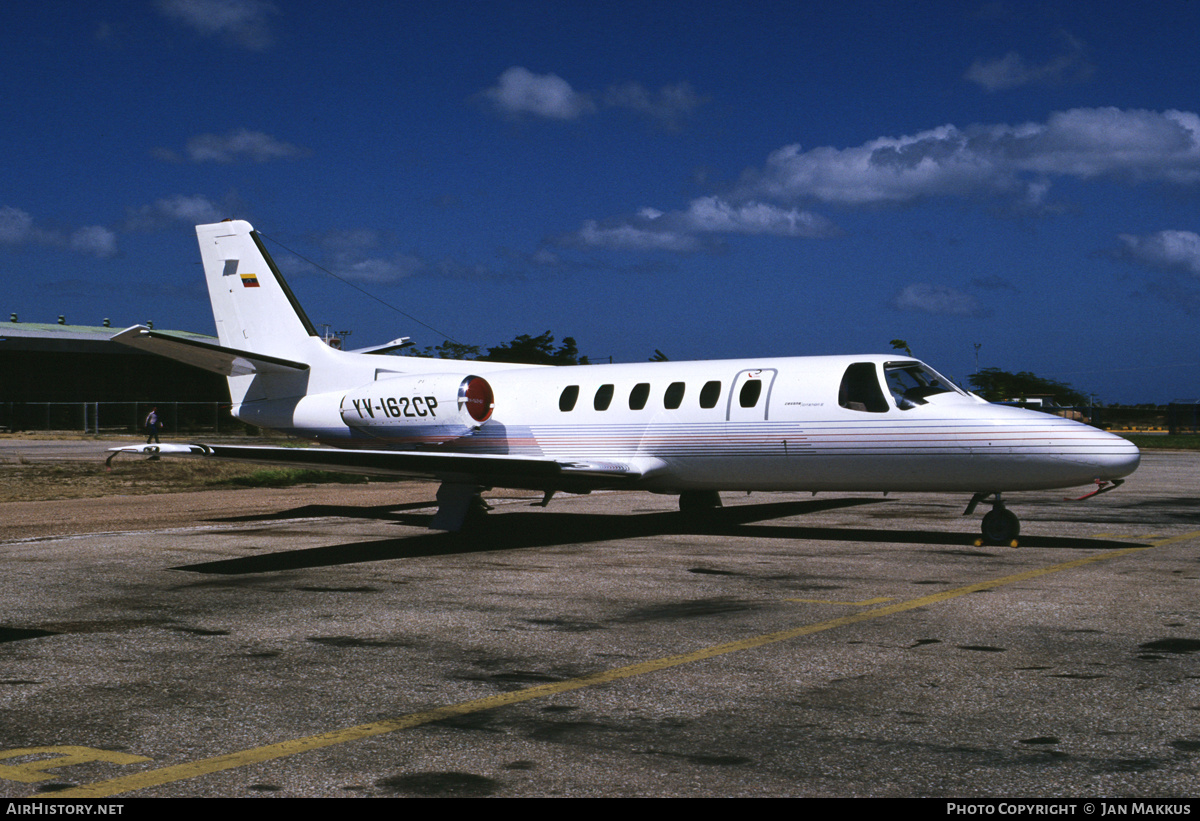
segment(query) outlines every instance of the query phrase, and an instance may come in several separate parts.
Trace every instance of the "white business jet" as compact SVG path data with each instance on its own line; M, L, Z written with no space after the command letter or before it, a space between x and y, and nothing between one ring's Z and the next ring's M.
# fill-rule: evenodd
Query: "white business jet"
M983 538L990 543L1015 543L1020 523L1002 502L1002 493L1096 484L1096 492L1113 488L1138 467L1140 451L1127 440L1084 424L1043 413L991 404L957 386L916 359L891 355L830 356L551 367L380 355L396 345L352 352L335 350L321 339L248 222L229 221L196 227L220 345L201 343L135 325L113 337L114 341L228 376L234 417L333 447L294 448L193 444L137 445L113 452L176 455L440 480L434 529L456 530L485 506L479 494L492 486L541 490L546 504L554 493L631 488L678 495L681 511L701 513L721 505L719 491L906 491L971 493L965 516L990 497L993 509L983 518Z

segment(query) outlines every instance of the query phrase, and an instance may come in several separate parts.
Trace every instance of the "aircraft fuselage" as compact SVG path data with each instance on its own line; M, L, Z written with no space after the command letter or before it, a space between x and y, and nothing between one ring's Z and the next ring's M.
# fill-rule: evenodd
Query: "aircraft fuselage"
M883 354L552 367L392 356L335 350L324 343L249 223L230 221L196 227L219 344L180 339L139 325L115 335L113 341L226 375L235 417L336 447L309 449L202 444L130 446L115 451L176 455L436 479L442 483L432 527L455 531L484 505L480 492L489 487L537 488L547 493L631 487L680 495L680 509L690 512L721 505L719 491L942 491L972 493L968 512L990 495L994 508L983 519L983 536L990 542L1015 544L1020 524L1001 499L1001 493L1115 482L1137 469L1140 453L1130 442L1087 425L1041 412L993 405L961 389L916 359Z
M642 476L635 486L663 492L690 490L934 491L1033 490L1089 484L1121 478L1136 469L1140 452L1127 440L1085 424L1046 413L988 403L942 382L939 391L907 403L900 393L877 389L874 405L845 398L848 368L887 386L887 373L902 367L933 374L914 359L872 355L726 360L562 367L490 367L488 363L372 357L389 365L444 369L433 373L381 373L379 379L354 388L283 400L244 403L234 411L247 422L283 430L338 447L539 457L564 462L622 461L636 465ZM469 377L484 380L495 400L482 422L463 410L456 390Z

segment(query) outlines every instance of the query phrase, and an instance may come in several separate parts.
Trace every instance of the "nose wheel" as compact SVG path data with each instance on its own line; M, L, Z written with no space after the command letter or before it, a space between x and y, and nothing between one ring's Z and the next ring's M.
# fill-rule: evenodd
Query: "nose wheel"
M993 507L983 518L981 528L982 539L976 544L1002 545L1006 544L1012 547L1017 547L1020 530L1020 523L1018 517L1004 506L1000 493L976 493L972 499L963 515L971 515L978 503L993 495Z
M1008 544L1016 548L1020 529L1020 525L1018 517L1005 507L995 507L984 516L981 528L983 539L987 544Z

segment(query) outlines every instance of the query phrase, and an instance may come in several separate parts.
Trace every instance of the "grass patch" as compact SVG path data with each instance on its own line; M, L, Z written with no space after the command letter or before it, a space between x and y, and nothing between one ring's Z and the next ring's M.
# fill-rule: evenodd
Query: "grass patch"
M1162 435L1130 434L1119 434L1142 449L1178 449L1193 450L1200 449L1200 434Z
M364 484L370 480L364 475L304 469L274 468L262 468L246 474L213 479L207 484L231 487L271 487L278 488L306 484L334 483L339 484Z
M59 500L63 499L247 488L285 488L303 484L387 482L405 480L300 469L275 469L252 465L202 459L188 459L151 461L139 458L116 459L108 471L102 458L86 461L67 461L56 463L6 463L0 466L0 502Z

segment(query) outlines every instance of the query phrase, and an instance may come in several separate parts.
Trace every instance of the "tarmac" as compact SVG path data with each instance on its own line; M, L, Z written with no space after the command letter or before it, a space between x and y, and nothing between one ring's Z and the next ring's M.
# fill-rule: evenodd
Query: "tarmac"
M1085 501L1065 501L1063 491L1005 495L1022 522L1020 548L975 546L982 510L964 519L965 495L724 494L725 508L713 519L684 518L672 497L633 492L558 496L543 510L531 494L492 492L493 510L479 529L456 535L429 532L435 485L415 483L208 492L0 505L0 794L10 797L271 796L684 796L1191 797L1200 793L1200 453L1151 451L1122 488ZM103 442L30 443L24 458L102 458Z

